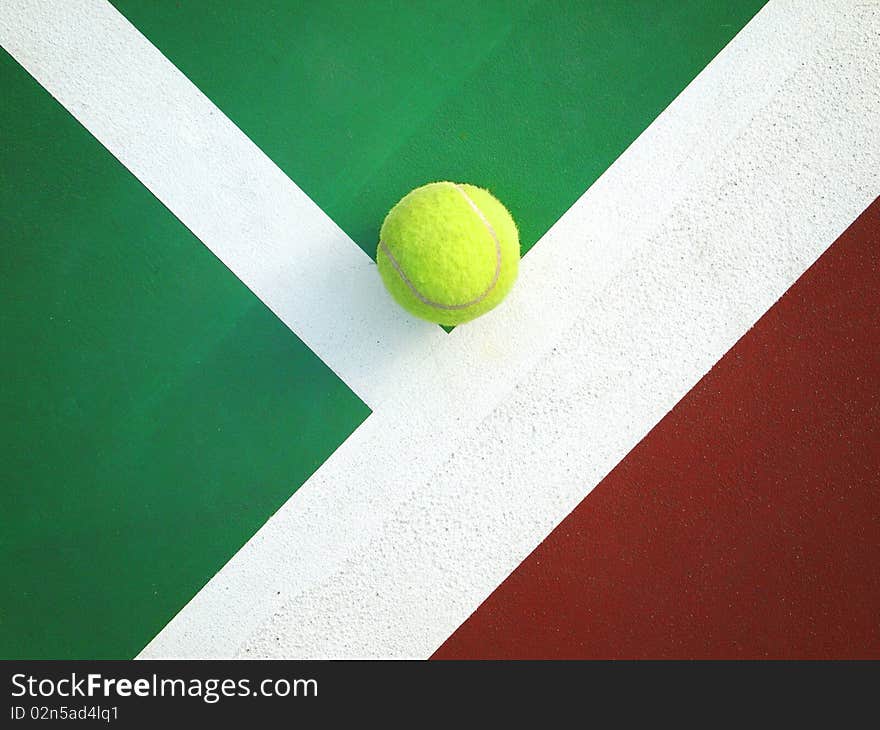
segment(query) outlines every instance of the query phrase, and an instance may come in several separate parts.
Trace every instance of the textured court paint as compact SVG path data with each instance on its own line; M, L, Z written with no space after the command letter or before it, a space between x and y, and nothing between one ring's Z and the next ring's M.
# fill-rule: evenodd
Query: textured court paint
M880 329L880 198L849 229L437 651L435 658L880 658Z
M756 88L752 88L753 93L754 92L756 92L759 90ZM782 58L784 59L776 59L779 60L785 61L786 59ZM250 598L250 596L247 597ZM810 108L809 106L808 109ZM839 202L838 200L837 202ZM747 115L746 116L747 118Z
M813 4L792 0L770 3L548 233L524 261L520 281L503 307L450 334L446 345L399 385L396 396L373 414L144 650L140 656L428 656L713 365L877 195L880 155L875 130L880 123L877 12L874 6L844 2Z
M421 0L406 3L294 2L283 0L237 3L113 0L114 4L369 254L375 254L379 224L390 207L413 187L435 180L463 180L487 188L508 206L520 226L524 253L559 217L762 6L765 0L627 0L534 2L491 0L467 6Z
M167 150L160 147L155 148L156 157L159 158L161 157L163 153L167 153ZM157 95L160 95L167 88L163 86L158 86L155 90ZM224 222L221 216L216 219L219 220L218 227L222 227ZM75 55L73 58L67 59L75 64L78 59ZM33 3L34 6L49 5L45 3ZM118 60L120 56L112 55L109 57ZM170 169L171 174L165 176L168 178L174 177L173 173ZM92 39L88 38L83 38L87 42L91 42ZM153 120L144 120L145 122L149 122L151 125ZM11 3L6 5L7 11L10 7ZM183 131L187 131L190 129L186 126ZM117 129L118 130L113 130L118 133L121 130ZM81 86L80 91L85 91ZM22 3L17 3L17 5L22 5ZM35 26L29 30L34 30ZM116 80L115 75L112 79ZM324 287L318 287L322 289ZM198 137L195 138L198 139Z
M0 653L0 657L132 657L367 415L365 406L121 166L6 54L0 51L0 125L5 140L0 148L0 282L0 411Z

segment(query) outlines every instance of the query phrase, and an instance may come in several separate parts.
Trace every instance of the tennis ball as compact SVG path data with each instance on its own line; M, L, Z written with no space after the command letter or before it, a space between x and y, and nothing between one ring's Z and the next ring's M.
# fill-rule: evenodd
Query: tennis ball
M445 325L456 325L472 320L497 306L509 292L517 276L520 253L518 232L512 217L503 205L486 190L471 185L437 181L411 191L392 208L382 224L376 259L382 280L394 299L409 312L429 321Z

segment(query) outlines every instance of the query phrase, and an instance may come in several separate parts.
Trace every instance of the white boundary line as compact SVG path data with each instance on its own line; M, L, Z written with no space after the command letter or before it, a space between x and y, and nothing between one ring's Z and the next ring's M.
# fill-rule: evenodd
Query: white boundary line
M813 6L794 0L770 4L561 220L525 260L522 276L507 305L451 334L441 357L429 355L385 402L143 651L142 656L427 656L774 301L871 200L877 191L877 86L863 83L875 49L876 11L847 1Z
M873 137L821 108L823 83L852 105L851 113L870 122L876 97L855 98L850 69L813 69L808 79L798 64L841 54L860 36L847 11L875 12L863 3L839 2L814 6L792 0L770 4L547 235L523 262L523 274L507 305L449 336L394 317L364 273L348 267L352 245L254 146L240 139L257 168L242 163L240 184L290 186L294 193L278 202L307 213L284 230L272 224L266 251L232 249L233 270L270 306L293 281L301 281L310 302L337 298L340 271L355 281L354 299L313 329L302 313L317 309L288 302L283 319L371 405L383 404L143 652L143 656L223 656L247 654L422 656L429 653L630 447L694 381L833 238L823 234L846 226L876 191L876 178L868 177ZM151 95L182 91L204 98L108 5L80 0L75 4L8 3L0 8L0 41L23 65L123 160L141 118L122 125L126 72L80 65L89 46L116 53L112 65L137 69L147 56L163 71L145 87L134 86L136 116L167 112ZM163 189L172 209L201 239L224 241L218 229L264 229L215 191L224 204L210 208L217 168L198 168L201 192L189 199L166 175L179 173L174 159L144 183ZM792 174L818 160L837 171L857 143L868 150L830 204L813 218L813 240L766 237L776 224L811 235L788 218L791 195L767 184L792 183L795 205L817 202L820 188L804 191ZM688 262L688 228L709 220L690 217L696 201L726 215L736 240L709 241L693 269L674 265L673 250ZM303 230L339 249L326 261L319 255L311 272L295 263L271 277L260 266L286 264L291 230ZM753 211L773 202L755 229L743 231L743 207L720 212L702 189L723 197L736 173L758 199L743 200ZM726 304L706 313L704 299L677 301L676 330L652 315L664 310L669 273L679 288L686 283ZM782 128L770 126L758 137L749 135L753 115L780 106L793 117L775 117L782 127L792 124L814 147L792 147ZM210 148L230 146L228 136L243 135L227 121L208 136L201 129L205 119L182 117L162 133L187 129ZM352 343L387 326L391 335L380 348L367 349L365 363L351 363ZM116 91L81 102L96 78ZM487 428L500 452L491 469L481 462L493 449L484 439ZM597 388L572 388L575 375L596 377ZM840 155L827 160L815 146L830 139ZM143 140L126 159L138 164L150 145ZM338 327L350 336L328 338L323 329ZM519 399L514 385L525 378L521 392L544 395ZM189 221L189 215L207 220L200 234ZM799 95L784 85L795 70ZM539 483L515 480L528 474L543 476ZM781 146L792 153L780 159L772 153ZM82 36L68 38L70 22ZM73 5L80 18L63 17ZM204 99L208 116L220 114ZM693 202L676 208L686 194Z

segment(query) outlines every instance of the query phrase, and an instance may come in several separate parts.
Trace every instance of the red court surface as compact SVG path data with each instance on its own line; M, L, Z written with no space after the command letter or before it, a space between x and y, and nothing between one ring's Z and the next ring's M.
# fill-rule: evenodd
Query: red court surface
M879 198L681 401L434 654L435 658L880 658L880 381L880 292L880 202Z

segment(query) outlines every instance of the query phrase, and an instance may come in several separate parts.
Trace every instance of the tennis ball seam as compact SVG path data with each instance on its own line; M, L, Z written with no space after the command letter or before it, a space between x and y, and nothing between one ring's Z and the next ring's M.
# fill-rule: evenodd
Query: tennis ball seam
M484 301L491 293L497 284L500 277L501 267L501 244L493 227L481 210L463 188L458 183L450 183L457 190L480 219L491 236L495 247L496 261L495 269L492 280L488 286L482 293L472 300L462 304L446 304L434 301L424 296L407 276L384 240L380 240L379 246L388 258L394 269L413 294L425 305L439 309L451 311L465 309Z

